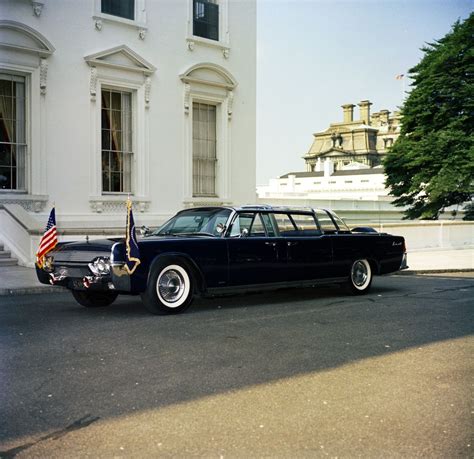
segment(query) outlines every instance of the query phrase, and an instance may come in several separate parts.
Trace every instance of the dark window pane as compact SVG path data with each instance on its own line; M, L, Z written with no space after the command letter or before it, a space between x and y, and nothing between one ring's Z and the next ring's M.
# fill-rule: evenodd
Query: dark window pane
M10 145L0 144L0 166L12 165L11 164L11 147Z
M110 167L112 172L121 172L122 170L122 154L118 153L111 153L111 162Z
M102 109L101 118L102 124L102 128L105 129L110 129L111 127L111 119L110 121L111 114L110 110Z
M214 40L218 40L219 38L218 34L219 24L219 5L208 0L193 0L193 34L197 36Z
M11 168L9 167L0 167L0 189L11 189Z
M122 191L121 180L121 174L119 173L112 173L111 176L111 190L109 191L116 192L120 192Z
M114 110L120 110L121 108L121 93L119 92L112 92L112 104L111 108Z
M110 142L110 131L108 130L102 130L102 149L105 150L110 150L111 143Z
M102 13L110 14L116 16L122 17L128 19L134 20L135 15L134 14L135 7L134 0L102 0Z
M102 190L106 192L110 191L109 174L108 172L103 172L102 175Z
M110 109L111 108L110 99L111 96L110 91L102 90L102 108L106 108Z
M0 79L0 95L3 96L12 96L12 81L7 79L2 79L4 78Z

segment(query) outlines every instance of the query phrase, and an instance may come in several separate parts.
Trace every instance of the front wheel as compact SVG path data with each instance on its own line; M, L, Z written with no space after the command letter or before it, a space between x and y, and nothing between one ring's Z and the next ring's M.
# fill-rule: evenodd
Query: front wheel
M75 300L81 305L87 307L102 307L110 305L114 302L118 295L117 293L113 292L97 292L87 291L71 290L72 294Z
M372 271L370 264L367 259L358 259L353 262L351 268L349 278L349 287L352 293L357 294L363 294L367 292L370 288L373 276Z
M143 302L148 311L154 314L177 314L185 311L190 305L193 299L193 279L190 270L184 263L178 262L160 262L152 270L146 290L141 296Z

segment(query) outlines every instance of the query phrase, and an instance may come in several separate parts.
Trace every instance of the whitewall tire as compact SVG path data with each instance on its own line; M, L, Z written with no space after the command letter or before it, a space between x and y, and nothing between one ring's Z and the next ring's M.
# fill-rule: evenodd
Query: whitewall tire
M357 259L352 263L349 276L349 285L352 292L356 294L363 294L367 292L370 288L372 281L373 276L372 269L368 260L366 259Z
M154 266L150 275L146 291L141 295L144 304L147 309L154 314L174 314L181 313L189 307L193 298L193 278L190 270L182 261L177 262L160 262Z

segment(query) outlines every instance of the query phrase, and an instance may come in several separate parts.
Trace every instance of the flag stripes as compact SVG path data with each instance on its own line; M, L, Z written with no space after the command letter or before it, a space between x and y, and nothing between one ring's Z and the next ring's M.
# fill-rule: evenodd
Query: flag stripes
M50 213L49 217L43 237L41 239L38 250L36 254L37 263L38 267L42 268L44 264L45 255L57 246L58 241L57 236L57 231L55 215L55 210L54 206Z

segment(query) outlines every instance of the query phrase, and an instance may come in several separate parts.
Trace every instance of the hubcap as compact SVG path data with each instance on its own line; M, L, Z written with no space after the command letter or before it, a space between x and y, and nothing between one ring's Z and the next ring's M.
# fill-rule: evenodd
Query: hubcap
M366 282L368 277L368 270L366 265L362 261L358 261L353 264L351 275L353 283L358 287L362 287Z
M172 269L163 273L160 277L158 281L158 289L161 297L166 301L171 303L175 302L179 300L183 294L185 287L185 283L183 278L180 273Z

